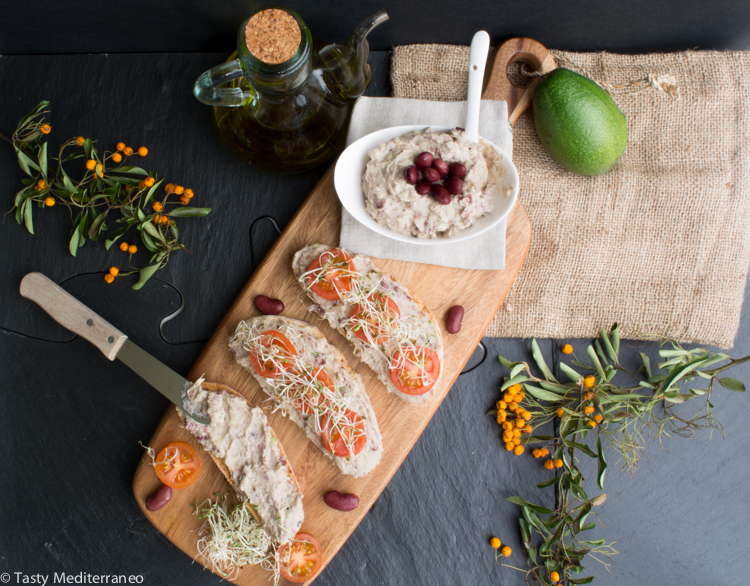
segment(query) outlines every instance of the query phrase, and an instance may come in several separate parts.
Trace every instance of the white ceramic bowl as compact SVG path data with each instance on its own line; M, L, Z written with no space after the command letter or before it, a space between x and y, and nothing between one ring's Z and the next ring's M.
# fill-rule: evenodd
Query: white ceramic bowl
M431 245L468 240L498 225L509 213L517 199L519 180L517 171L511 160L500 148L493 144L500 155L500 164L504 166L504 175L507 182L504 190L502 184L495 198L493 210L488 214L475 222L472 226L461 231L449 238L442 237L432 238L419 238L395 232L377 223L366 210L364 195L361 187L362 177L369 159L369 151L398 136L417 130L424 129L426 125L411 125L386 128L364 136L347 147L338 160L334 173L334 181L337 194L344 208L356 219L368 228L379 234L397 240L418 245ZM438 132L450 131L453 127L430 127ZM509 188L513 191L506 197L499 195Z

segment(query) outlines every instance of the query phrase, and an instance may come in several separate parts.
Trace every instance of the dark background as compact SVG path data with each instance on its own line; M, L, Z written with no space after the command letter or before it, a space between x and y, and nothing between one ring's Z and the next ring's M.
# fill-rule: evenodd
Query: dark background
M142 574L146 585L217 584L221 581L179 552L141 516L129 488L142 450L168 406L166 401L119 362L110 363L86 341L74 339L34 305L16 292L23 275L36 269L45 273L177 371L185 374L252 271L247 230L255 218L270 213L284 227L325 168L294 176L275 175L246 166L227 151L213 130L210 110L192 99L191 84L202 71L221 62L234 47L238 24L259 5L251 2L3 2L0 10L0 129L10 135L18 119L44 98L52 101L50 146L74 135L91 136L107 149L119 141L150 148L143 166L196 191L195 204L214 208L206 219L182 221L182 239L192 253L179 255L138 293L122 278L109 287L101 281L106 267L126 262L122 252L89 242L74 259L67 252L68 222L62 209L35 210L36 237L7 217L0 227L0 427L5 431L0 446L0 572L35 574ZM514 494L554 507L554 491L533 488L549 475L534 458L507 456L496 423L485 414L497 400L504 371L494 357L499 353L516 360L530 360L529 340L484 339L490 357L479 369L460 377L409 456L358 528L316 583L323 585L373 584L523 584L523 573L496 565L487 539L495 534L515 549L510 564L523 568L517 529L518 508L504 500ZM591 559L587 565L599 585L745 583L748 520L745 396L721 390L713 400L727 439L701 431L694 439L652 441L634 479L612 463L604 486L609 498L600 511L604 528L595 530L623 552L612 560L611 574ZM629 52L750 48L750 4L737 2L501 2L489 0L459 3L291 1L317 37L326 42L345 40L360 20L384 6L392 18L371 36L373 77L369 95L389 95L389 48L411 43L469 43L474 30L485 28L495 45L510 36L530 36L553 48ZM9 146L0 142L0 204L9 210L23 175ZM732 356L750 355L748 303ZM254 234L259 259L269 249L276 233L265 223ZM655 357L655 346L628 342L622 352L631 363L641 350ZM185 295L184 311L159 333L158 323L182 304L175 286ZM558 356L561 340L539 341L548 363ZM740 367L731 376L750 382L750 369ZM586 341L575 341L576 353L585 355ZM592 473L586 488L596 495Z
M530 36L550 48L582 51L643 52L684 50L691 48L744 50L750 43L750 3L733 0L718 0L711 2L668 0L601 1L597 0L474 0L469 2L433 1L365 0L350 3L339 0L294 0L284 4L299 13L317 37L326 41L342 40L349 35L356 24L378 9L385 8L392 19L389 25L380 27L371 37L371 49L388 50L394 45L417 43L468 44L474 31L485 28L494 41L515 36ZM20 1L3 0L0 4L0 54L14 55L81 53L186 52L232 52L239 24L256 9L268 4L254 0L134 0L126 2L94 2L82 0L52 1L48 0Z

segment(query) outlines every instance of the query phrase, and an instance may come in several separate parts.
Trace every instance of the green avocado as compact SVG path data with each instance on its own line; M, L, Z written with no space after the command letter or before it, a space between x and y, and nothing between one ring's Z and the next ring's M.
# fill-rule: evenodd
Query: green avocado
M542 77L534 91L533 104L534 120L537 133L543 145L553 158L570 171L581 175L592 176L604 173L613 167L625 150L628 134L625 116L608 93L592 80L565 68L557 68Z

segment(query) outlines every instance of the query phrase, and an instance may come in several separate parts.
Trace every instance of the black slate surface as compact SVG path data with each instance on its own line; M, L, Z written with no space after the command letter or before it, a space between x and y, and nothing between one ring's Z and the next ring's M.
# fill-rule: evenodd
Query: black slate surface
M316 36L328 42L347 40L357 24L379 9L385 9L391 18L390 22L377 28L369 39L374 50L388 50L395 45L421 43L469 44L473 30L485 29L494 40L517 36L528 36L551 48L582 51L601 50L630 53L685 50L689 48L742 50L750 44L750 3L733 0L607 0L561 0L529 2L525 0L476 0L460 3L449 0L433 0L428 3L398 0L359 0L355 3L336 0L290 0L283 5L298 12ZM35 54L165 52L230 52L236 47L237 28L253 11L270 3L256 0L159 0L131 0L125 5L116 2L29 0L18 2L4 0L0 5L0 54L12 55Z
M175 548L141 516L129 488L142 451L137 442L149 440L168 403L120 363L109 363L93 346L71 336L16 290L23 274L41 270L179 372L185 373L251 273L248 228L256 217L270 213L284 226L324 170L293 176L276 175L250 168L226 151L213 129L209 110L194 100L189 91L196 76L225 57L221 54L2 57L0 67L0 130L11 133L17 120L42 99L52 100L52 143L80 134L97 138L103 148L122 141L151 150L143 165L196 191L195 204L215 208L209 218L182 222L185 243L193 253L176 255L157 280L135 293L122 278L109 287L101 281L107 266L125 262L120 250L105 252L101 243L87 243L75 260L67 254L68 223L59 207L37 213L37 236L31 236L9 216L0 227L1 272L0 291L0 359L4 375L0 389L0 425L5 432L0 447L0 496L0 579L22 584L15 572L46 576L51 584L55 572L140 575L144 584L217 584L221 582ZM485 339L489 358L480 368L460 377L409 456L356 531L316 582L321 585L378 584L524 584L523 574L496 564L487 540L495 534L515 550L509 562L523 568L517 529L518 508L504 500L514 493L553 507L555 492L534 487L549 475L534 458L509 456L503 449L497 424L485 414L498 398L503 371L495 355L530 361L529 340ZM748 438L744 422L746 396L721 390L713 402L728 439L701 433L694 438L652 443L634 479L611 468L606 479L607 503L599 510L606 529L596 530L624 553L612 559L611 574L591 560L587 566L597 575L595 584L743 584L750 506L744 498L750 469L742 448ZM0 143L0 202L9 209L22 176L10 147ZM374 53L372 95L388 95L388 53ZM750 354L750 323L745 314L733 356ZM165 335L172 345L159 336L158 322L181 305L173 285L185 295L185 311L165 325ZM266 225L255 234L259 257L269 249L275 233ZM548 362L557 355L561 341L541 340L541 347ZM741 366L732 376L750 381L750 369ZM632 359L644 346L631 343L624 353ZM579 355L585 355L585 340L574 344ZM47 340L31 339L8 330Z

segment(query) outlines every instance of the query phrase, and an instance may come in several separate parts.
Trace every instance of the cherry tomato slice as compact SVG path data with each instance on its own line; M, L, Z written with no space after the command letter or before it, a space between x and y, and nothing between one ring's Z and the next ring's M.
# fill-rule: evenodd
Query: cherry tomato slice
M408 395L420 395L429 391L438 379L440 372L440 362L436 353L431 349L424 347L417 347L416 351L411 349L397 351L393 356L390 368L392 381L399 391Z
M342 418L333 418L329 415L324 415L321 421L321 436L325 449L336 456L345 457L359 454L366 444L367 439L362 419L358 414L346 408Z
M280 546L278 551L279 569L282 576L289 581L296 583L303 583L310 579L320 570L323 560L322 548L316 538L306 533L298 533L292 540Z
M299 412L306 415L313 413L319 406L325 403L326 399L323 393L325 388L331 393L335 392L334 383L330 376L320 367L311 373L305 372L302 376L307 380L312 380L316 390L307 388L303 394L298 394L292 399L292 403Z
M250 362L257 373L264 378L275 378L284 370L288 370L294 366L294 362L292 358L297 355L297 351L287 337L278 331L274 330L270 330L261 334L261 344L264 348L259 354L250 350L249 355Z
M190 445L180 442L174 442L162 449L157 456L154 463L156 474L162 483L174 489L185 488L197 480L200 472L200 461L195 450Z
M393 298L381 292L376 292L368 297L369 304L364 306L360 304L356 306L350 318L354 335L366 342L380 345L388 340L388 323L399 319L401 315L398 306Z
M353 274L356 270L351 258L346 252L338 249L332 249L324 252L315 259L308 267L307 283L311 290L320 297L327 300L340 300L340 293L351 290Z

